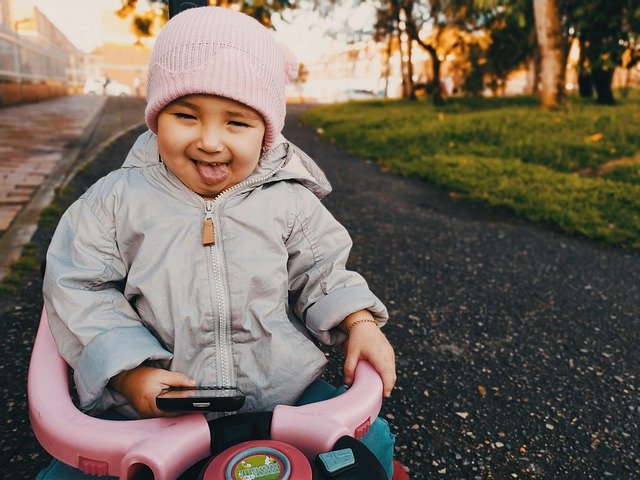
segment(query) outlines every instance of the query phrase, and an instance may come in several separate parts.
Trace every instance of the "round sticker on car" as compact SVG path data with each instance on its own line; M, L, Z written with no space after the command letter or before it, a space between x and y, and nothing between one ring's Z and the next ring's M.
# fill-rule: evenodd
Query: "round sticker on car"
M226 474L226 480L288 480L291 472L290 462L283 453L275 449L268 447L253 447L244 450L235 455L227 465Z

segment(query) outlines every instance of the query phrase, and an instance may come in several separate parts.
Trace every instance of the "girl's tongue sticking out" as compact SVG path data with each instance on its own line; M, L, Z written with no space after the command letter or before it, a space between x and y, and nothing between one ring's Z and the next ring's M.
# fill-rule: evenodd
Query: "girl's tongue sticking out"
M197 170L203 182L209 185L214 185L224 181L229 175L229 169L227 164L221 163L209 163L194 161Z

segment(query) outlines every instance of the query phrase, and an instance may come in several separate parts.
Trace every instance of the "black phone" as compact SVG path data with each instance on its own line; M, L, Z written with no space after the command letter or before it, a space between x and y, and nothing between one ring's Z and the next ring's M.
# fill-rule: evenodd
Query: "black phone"
M200 7L209 5L207 0L169 0L169 18L172 18L179 13L189 8Z
M246 398L240 389L233 387L205 386L200 386L192 388L173 387L163 390L156 398L156 405L160 410L172 412L206 411L213 412L231 412L239 410L244 404Z

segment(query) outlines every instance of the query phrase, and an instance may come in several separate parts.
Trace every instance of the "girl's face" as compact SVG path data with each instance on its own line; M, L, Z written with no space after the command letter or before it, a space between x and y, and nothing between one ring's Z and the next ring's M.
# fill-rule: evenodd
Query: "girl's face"
M163 162L184 185L206 198L213 198L223 190L239 183L250 175L256 167L260 157L265 131L265 124L260 115L249 107L233 100L209 95L198 94L181 97L168 105L159 113L157 135L158 149Z

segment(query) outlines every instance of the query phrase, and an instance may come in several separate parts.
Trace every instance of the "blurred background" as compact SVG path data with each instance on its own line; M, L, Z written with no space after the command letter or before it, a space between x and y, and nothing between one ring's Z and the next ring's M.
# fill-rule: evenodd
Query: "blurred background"
M557 18L549 45L564 69L556 74L565 93L578 92L583 96L596 96L601 103L613 103L616 88L626 93L640 84L637 4L632 0L563 0L559 1L491 0L383 0L372 2L354 0L242 1L213 0L209 2L243 10L274 30L274 35L297 55L301 63L299 79L289 86L290 101L325 102L382 97L397 98L431 97L435 103L449 96L499 96L537 93L544 85L545 46L536 37L534 5L553 4L552 14ZM155 36L168 16L166 3L147 0L0 0L0 106L73 93L118 96L145 96L146 67ZM538 16L553 20L543 9Z

